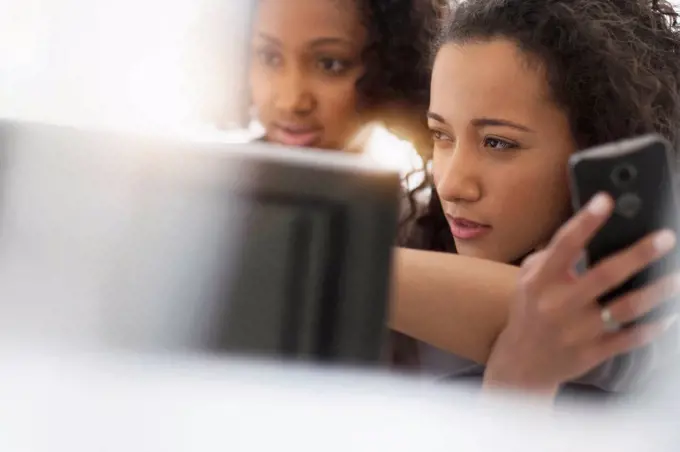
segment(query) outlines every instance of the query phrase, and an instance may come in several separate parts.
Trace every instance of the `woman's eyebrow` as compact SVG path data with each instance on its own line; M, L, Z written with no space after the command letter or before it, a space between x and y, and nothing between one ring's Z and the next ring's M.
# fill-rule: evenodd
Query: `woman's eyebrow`
M319 47L327 45L333 45L352 46L352 42L347 39L342 38L338 37L322 37L324 38L319 38L312 41L310 45L311 48Z
M445 119L440 115L431 111L428 111L426 115L428 119L432 119L438 122L445 124L447 123Z
M280 47L282 44L281 40L262 32L258 32L257 36L264 40L268 41L270 43Z
M477 118L472 121L472 123L475 127L496 126L500 126L513 128L521 131L528 132L534 132L533 130L526 126L510 121L502 119L492 118Z

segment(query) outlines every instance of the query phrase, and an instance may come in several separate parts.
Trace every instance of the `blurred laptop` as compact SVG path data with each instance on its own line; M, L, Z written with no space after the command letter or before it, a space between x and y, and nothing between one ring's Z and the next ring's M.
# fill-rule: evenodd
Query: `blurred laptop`
M0 335L34 340L150 351L253 354L268 357L344 363L374 363L379 360L383 342L392 250L396 228L399 180L396 173L380 169L356 156L320 151L281 148L264 144L235 145L164 139L21 122L0 122Z

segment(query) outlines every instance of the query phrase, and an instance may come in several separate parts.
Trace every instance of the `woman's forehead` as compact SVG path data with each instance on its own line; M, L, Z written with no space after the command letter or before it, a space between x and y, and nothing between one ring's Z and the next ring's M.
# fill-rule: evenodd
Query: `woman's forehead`
M459 45L451 44L444 46L436 59L432 82L431 109L444 116L449 110L476 116L486 116L492 113L520 117L526 120L545 118L546 111L555 109L554 103L550 102L549 86L544 71L539 66L527 64L526 58L514 44L508 41L492 41Z
M356 40L362 38L365 32L360 12L355 0L260 0L255 26L256 31L276 35L281 38L285 38L303 41L324 38L338 38Z

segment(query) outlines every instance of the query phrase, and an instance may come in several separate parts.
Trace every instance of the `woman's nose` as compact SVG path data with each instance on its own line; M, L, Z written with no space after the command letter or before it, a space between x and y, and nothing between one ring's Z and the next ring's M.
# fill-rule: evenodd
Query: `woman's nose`
M274 107L282 113L300 116L304 116L310 114L314 109L316 104L314 96L307 78L302 71L296 68L289 68L282 73L275 89Z
M436 172L439 176L436 181L437 191L440 197L443 201L454 202L474 202L479 200L482 195L481 179L480 174L480 159L476 147L462 144L457 144L453 151L445 158L438 162L435 159L434 166L441 165L441 170Z

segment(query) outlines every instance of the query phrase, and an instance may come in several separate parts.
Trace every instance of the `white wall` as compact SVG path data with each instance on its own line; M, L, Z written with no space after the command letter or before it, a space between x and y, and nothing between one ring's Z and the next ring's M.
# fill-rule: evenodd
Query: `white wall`
M224 113L230 121L242 120L246 111L245 64L251 0L0 0L0 115L75 122L118 123L167 127L196 122L217 112Z

